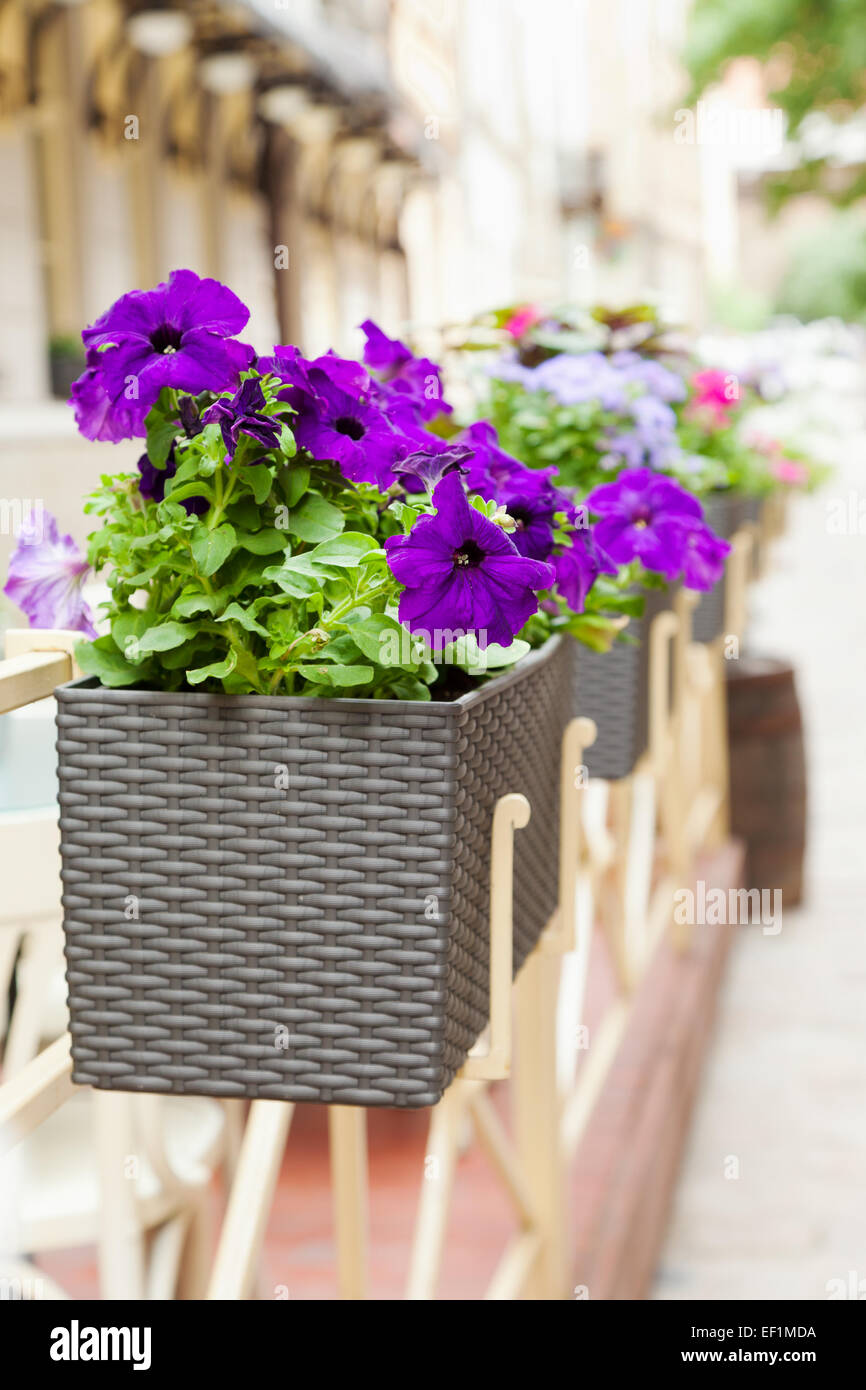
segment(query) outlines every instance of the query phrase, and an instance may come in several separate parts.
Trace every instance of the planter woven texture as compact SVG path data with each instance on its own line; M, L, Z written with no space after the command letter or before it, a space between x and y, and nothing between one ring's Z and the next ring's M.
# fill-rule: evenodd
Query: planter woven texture
M726 579L725 574L708 592L702 594L693 614L692 637L695 642L711 643L724 631L726 592ZM742 494L731 492L720 492L709 495L703 500L705 519L714 531L725 539L730 539L745 520L745 500Z
M488 1019L490 832L495 801L506 792L523 791L531 802L531 821L515 840L515 969L525 959L557 905L559 746L569 702L568 647L556 638L510 673L452 702L321 700L104 689L88 679L57 690L64 921L75 1082L111 1089L402 1107L430 1106L440 1098Z
M617 643L607 652L594 652L575 642L571 643L572 673L572 713L577 716L587 716L596 722L597 739L584 753L587 771L591 777L614 780L628 776L649 744L649 633L653 618L671 605L671 595L663 590L646 591L644 615L629 624L628 631L637 643Z

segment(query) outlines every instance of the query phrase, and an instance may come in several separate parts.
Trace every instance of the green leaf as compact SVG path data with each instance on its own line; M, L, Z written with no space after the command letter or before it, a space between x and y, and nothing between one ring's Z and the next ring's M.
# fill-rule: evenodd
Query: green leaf
M131 685L140 680L142 675L140 668L129 664L118 650L112 648L98 645L107 639L102 638L96 643L81 643L76 646L75 657L84 674L96 676L104 686L113 688Z
M221 623L228 622L235 622L248 631L253 632L267 639L270 635L267 629L258 622L253 614L248 610L243 608L240 604L232 602L216 621Z
M290 509L287 524L288 531L302 540L310 543L330 541L343 531L345 520L342 512L317 493L309 493L298 506Z
M350 634L343 634L331 640L315 654L317 661L326 661L348 666L356 665L359 657L363 655Z
M479 648L475 636L469 633L450 644L445 654L450 662L459 666L471 674L482 674L489 669L496 669L513 664L527 654L530 649L529 644L521 639L516 639L507 647L492 643L483 649Z
M187 448L184 456L179 464L173 477L169 482L172 487L185 483L198 476L200 464L200 458L197 453ZM180 452L180 447L176 452Z
M149 628L138 640L138 651L143 654L167 651L179 646L196 634L196 627L191 624L186 624L174 621L168 621Z
M341 665L327 666L303 665L298 668L298 674L311 682L342 687L367 684L373 679L374 673L373 668L367 665Z
M201 654L209 654L213 649L214 644L212 636L205 632L197 632L195 636L175 648L160 654L159 663L162 669L172 671L181 671L191 666L196 658Z
M292 508L296 506L309 486L310 476L310 468L302 463L285 467L278 471L276 482L288 508Z
M192 497L200 497L206 499L211 506L214 502L214 495L210 485L200 479L175 486L170 486L170 490L166 494L166 500L178 503Z
M128 608L119 612L111 621L111 635L118 649L122 652L129 638L139 639L149 627L153 625L156 621L155 615L148 610Z
M256 532L237 531L236 536L237 544L245 550L258 555L273 554L286 549L288 544L285 532L272 528L265 528Z
M260 528L261 520L261 513L252 496L247 495L232 502L226 510L225 515L238 531L253 532Z
M366 534L358 532L344 532L343 534L316 546L309 554L311 560L328 566L342 568L357 568L371 552L381 550L377 540Z
M210 678L222 680L233 672L237 664L237 653L232 648L224 660L191 670L187 670L186 675L188 682L192 685L197 685Z
M143 587L166 567L169 562L167 557L166 557L142 570L138 571L133 575L125 579L125 583L132 588Z
M294 457L297 450L297 445L293 433L287 424L284 421L281 427L279 444L282 454L286 457Z
M260 506L264 503L270 494L272 483L272 476L270 468L263 463L244 469L242 475L243 481L249 484L252 490L256 503Z
M205 426L198 438L201 447L209 457L211 472L215 466L222 466L225 455L225 449L220 424L215 420Z
M405 674L398 679L391 681L386 689L391 698L416 701L430 701L432 697L429 688L424 682L409 674Z
M414 644L409 632L396 620L384 614L375 614L359 622L351 622L350 635L362 654L382 666L415 669L424 654L424 642Z
M327 575L315 565L307 564L307 566L295 565L294 561L307 560L307 555L296 557L286 557L287 563L281 566L271 566L264 571L262 578L276 583L283 593L292 597L302 599L307 598L317 590L318 586Z
M178 426L174 420L167 419L161 396L160 400L149 411L146 418L146 450L149 460L156 468L163 469L166 465L171 447L178 433Z
M219 613L226 600L226 590L220 590L214 593L207 593L203 591L195 591L182 593L172 606L172 615L181 618L187 618L203 612L213 615Z
M192 541L192 554L201 576L208 577L215 573L230 555L236 544L236 534L233 527L226 522L211 530L204 526L197 528Z

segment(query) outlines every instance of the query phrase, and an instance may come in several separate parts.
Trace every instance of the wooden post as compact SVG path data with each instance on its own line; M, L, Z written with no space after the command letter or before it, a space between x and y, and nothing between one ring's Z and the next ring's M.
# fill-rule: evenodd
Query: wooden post
M352 1300L364 1300L367 1296L368 1187L367 1178L366 1115L362 1107L335 1105L328 1110L338 1277L340 1298Z
M527 961L516 984L517 1024L520 1043L514 1082L514 1114L518 1153L536 1214L540 1242L539 1253L524 1289L528 1298L552 1300L566 1297L567 1279L564 1158L562 1148L560 1099L557 1084L557 1011L561 957L536 950Z
M247 1298L257 1270L267 1222L294 1107L286 1102L256 1099L251 1105L235 1176L230 1194L207 1296L210 1300L233 1300Z

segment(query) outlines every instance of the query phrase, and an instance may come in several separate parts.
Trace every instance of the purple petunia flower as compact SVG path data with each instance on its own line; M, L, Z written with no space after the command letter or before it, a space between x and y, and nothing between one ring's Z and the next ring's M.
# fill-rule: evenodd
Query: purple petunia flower
M465 480L467 491L501 503L518 525L517 531L511 533L511 539L522 555L539 560L548 560L553 548L554 516L560 511L573 520L574 509L570 498L552 486L551 480L556 468L533 470L499 448L495 429L488 422L478 422L463 432L460 438L472 451Z
M684 527L683 546L683 583L690 589L704 591L711 589L721 578L725 567L725 560L731 549L730 543L717 535L702 521Z
M544 561L549 560L553 547L554 517L560 506L556 493L552 488L540 491L524 487L517 483L503 489L498 498L516 524L516 530L511 533L511 539L520 553L529 558Z
M553 467L543 470L530 470L521 461L506 453L499 445L496 430L488 421L478 421L463 431L458 438L458 442L470 448L472 452L467 479L468 492L476 492L488 499L498 495L499 489L517 476L529 475L527 486L532 479L540 489L549 483L549 479L555 471Z
M625 470L616 481L596 487L586 499L588 505L600 518L593 531L597 542L615 562L626 564L637 558L649 570L656 572L672 581L681 571L684 559L685 533L690 522L701 522L703 509L697 499L669 478L655 473L649 468Z
M88 439L116 443L127 438L144 437L146 432L145 419L150 403L136 399L128 400L123 395L114 401L105 386L101 369L102 355L95 348L87 352L87 365L84 372L72 385L68 403L73 407L78 431Z
M81 430L90 438L123 438L144 432L139 427L121 435L124 410L130 413L129 425L138 425L165 386L197 393L207 390L218 392L236 388L241 371L253 364L253 349L233 338L246 324L250 313L234 293L214 279L201 279L190 270L177 270L152 291L134 291L121 297L81 336L88 350L88 369L73 387L72 398ZM100 387L108 402L97 401L96 388Z
M219 423L226 451L226 462L231 463L238 447L240 435L245 435L255 440L266 448L273 448L279 443L281 429L279 421L262 413L266 402L259 380L251 378L244 381L231 400L219 399L202 416L203 424Z
M431 447L415 451L396 463L393 470L410 492L421 490L431 494L440 480L449 472L456 470L465 471L464 465L472 456L472 449L464 445L447 445L443 447ZM435 436L430 436L432 446L438 443Z
M387 392L404 397L404 404L410 406L419 420L426 421L444 413L449 415L453 409L444 399L440 368L428 358L417 358L401 340L388 338L373 320L368 319L359 326L366 336L363 358L365 364L374 371Z
M442 633L473 632L480 648L493 643L508 645L539 606L535 591L551 587L554 577L553 566L522 557L503 530L469 504L459 475L451 471L438 484L432 498L437 513L419 518L408 535L390 538L385 543L390 569L404 588L399 605L399 618L413 632L424 632L435 651L443 644Z
M556 578L555 587L573 612L578 614L583 613L586 599L599 573L610 572L612 567L605 563L589 532L573 532L569 538L569 544L557 550L553 557Z
M32 518L17 531L17 546L11 558L4 592L25 613L32 627L77 630L92 638L97 636L92 612L83 597L82 588L89 571L89 565L70 535L60 536L57 519L45 512L37 522Z
M395 482L393 465L410 452L411 443L389 420L381 390L360 364L330 354L311 360L304 359L296 348L282 346L275 349L273 357L259 360L260 369L280 377L288 386L279 396L288 401L296 413L291 423L296 442L317 459L334 461L348 480L373 484L384 491Z

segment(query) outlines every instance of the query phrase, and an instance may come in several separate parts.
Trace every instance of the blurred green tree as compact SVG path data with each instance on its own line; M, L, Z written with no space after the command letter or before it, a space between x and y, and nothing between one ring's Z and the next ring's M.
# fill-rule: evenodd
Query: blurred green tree
M795 249L776 296L775 308L777 312L789 313L804 321L832 315L847 321L866 323L866 228L861 217L850 210L832 215L823 226L810 232Z
M769 99L787 113L789 138L796 142L808 118L818 111L840 126L861 112L866 100L866 8L863 0L695 0L690 16L683 58L693 84L687 103L694 104L709 87L721 80L728 62L739 57L752 57L768 65ZM844 207L866 195L866 147L859 158L841 160L831 152L804 158L794 169L770 175L765 183L770 204L775 209L797 193L815 192Z

